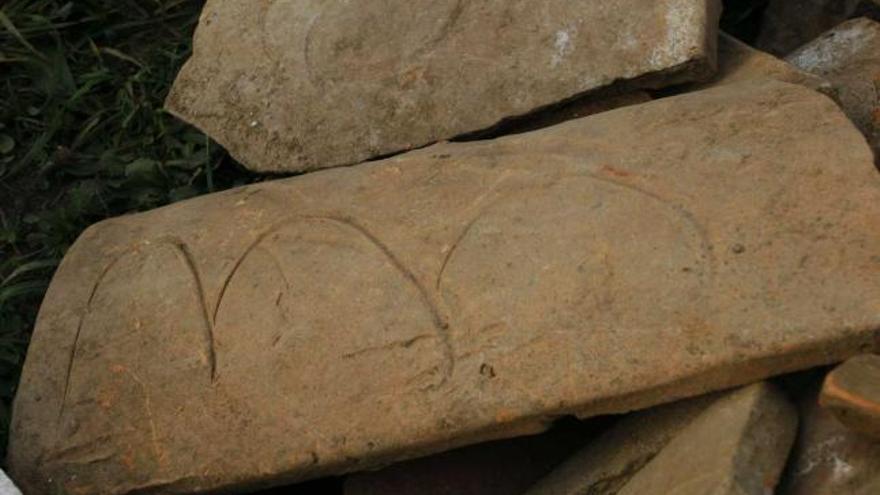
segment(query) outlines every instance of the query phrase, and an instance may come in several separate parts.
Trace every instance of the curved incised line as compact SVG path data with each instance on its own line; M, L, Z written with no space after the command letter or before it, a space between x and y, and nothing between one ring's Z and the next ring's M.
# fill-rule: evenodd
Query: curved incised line
M703 225L699 222L694 214L683 206L676 204L669 200L649 190L644 189L635 185L619 181L606 177L592 173L587 173L585 176L592 179L626 189L651 198L660 203L672 208L675 212L679 213L697 234L700 238L701 248L709 262L709 277L710 283L714 278L717 262L708 233Z
M214 381L216 377L216 353L214 335L214 327L215 321L210 317L206 295L201 275L192 253L187 244L177 237L167 237L159 241L174 248L178 255L180 255L191 273L196 284L197 292L198 297L206 327L206 333L205 337L208 354L211 380Z
M447 331L449 326L448 322L442 315L425 287L420 282L411 270L407 268L387 245L367 229L350 218L338 216L324 215L301 215L280 221L258 236L245 250L237 260L225 279L219 292L213 312L213 319L215 323L223 300L231 282L248 256L255 250L270 236L278 232L285 227L299 221L315 220L335 223L356 231L378 249L405 278L413 284L430 313L438 335L443 345L447 364L444 382L452 373L454 365L454 356L451 341ZM276 260L279 270L281 265Z
M69 353L61 407L58 416L60 420L65 410L69 394L70 384L72 374L74 367L75 359L85 319L90 314L92 304L98 289L107 275L113 267L127 255L137 251L137 246L126 250L111 261L101 272L91 290L83 312L78 322L73 344Z
M573 175L561 177L561 179L567 179L586 178L631 191L654 200L669 207L681 216L691 227L700 239L701 249L708 260L709 267L708 276L710 283L714 278L717 262L715 254L711 247L711 243L705 228L697 219L694 214L682 206L674 203L667 199L653 192L628 183L619 181L592 173L588 173L581 175ZM436 281L436 289L440 290L445 272L452 258L461 242L470 232L478 220L494 205L502 201L494 202L486 207L469 222L458 236L444 259Z
M479 213L466 225L447 252L437 276L435 285L435 289L440 290L442 279L450 260L453 256L462 240L468 235L472 228L485 212L485 210Z
M216 375L216 356L214 340L214 328L213 322L209 316L202 279L193 255L188 247L181 239L174 237L168 237L159 240L158 242L172 247L181 258L189 270L196 284L199 300L206 326L206 344L212 381ZM58 417L59 419L63 416L69 396L71 382L80 341L86 317L91 313L92 305L98 290L109 272L125 257L138 251L141 246L136 246L126 250L115 258L103 269L92 288L83 313L79 320L72 347L68 357L68 361L61 406Z

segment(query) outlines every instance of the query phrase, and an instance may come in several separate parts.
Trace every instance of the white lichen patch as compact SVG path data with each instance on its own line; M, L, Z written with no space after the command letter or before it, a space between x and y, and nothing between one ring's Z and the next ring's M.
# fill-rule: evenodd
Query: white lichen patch
M665 41L657 44L652 51L648 61L653 70L659 70L682 62L688 59L692 51L700 45L703 31L706 22L705 10L698 8L696 3L685 0L671 0L669 5L666 9L665 21L666 25Z
M554 52L551 59L551 66L555 68L560 65L563 61L573 50L572 38L575 30L565 29L556 32L554 46Z
M837 67L844 65L855 55L863 51L873 40L876 35L876 30L870 29L862 22L852 21L824 35L815 41L803 47L790 56L788 60L793 64L802 69L813 73L822 74L832 71Z

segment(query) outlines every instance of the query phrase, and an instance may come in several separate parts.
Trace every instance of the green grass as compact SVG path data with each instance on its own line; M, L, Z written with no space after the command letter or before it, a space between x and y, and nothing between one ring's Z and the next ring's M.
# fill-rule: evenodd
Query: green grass
M56 265L71 244L87 225L108 217L151 208L254 180L202 133L178 121L162 110L163 101L177 72L190 53L190 41L203 1L199 0L0 0L0 224L0 456L5 448L10 407L38 306Z

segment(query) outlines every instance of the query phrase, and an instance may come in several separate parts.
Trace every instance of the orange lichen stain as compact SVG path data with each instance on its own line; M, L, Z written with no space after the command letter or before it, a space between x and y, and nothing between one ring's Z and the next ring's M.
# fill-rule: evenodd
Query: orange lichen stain
M515 411L507 409L501 409L496 412L495 419L496 423L507 423L513 421L517 416Z
M129 471L134 471L135 467L135 456L133 450L128 450L122 457L122 462Z
M623 170L618 169L614 167L607 165L603 165L601 172L618 177L630 177L634 175L633 173Z
M110 391L106 389L101 389L98 393L97 402L101 408L105 409L109 409L112 407L114 400L114 394Z
M113 364L111 365L110 366L110 370L115 374L121 374L126 372L127 368L124 366L120 364Z

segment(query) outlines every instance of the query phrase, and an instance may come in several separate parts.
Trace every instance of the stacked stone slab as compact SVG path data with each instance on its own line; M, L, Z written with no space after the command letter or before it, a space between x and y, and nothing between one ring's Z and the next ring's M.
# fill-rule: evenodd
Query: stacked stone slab
M291 172L352 164L485 129L623 80L641 88L706 79L715 69L715 44L721 0L618 0L610 3L591 0L529 0L478 2L459 0L361 0L356 5L344 0L293 0L257 3L214 0L208 1L195 39L194 56L183 69L167 102L172 112L206 131L250 169L263 172Z
M831 100L803 86L766 82L730 85L607 112L539 131L483 142L440 145L379 162L256 185L98 224L80 237L56 274L40 315L14 410L10 470L25 487L40 493L56 483L72 493L114 494L135 491L194 491L273 484L364 469L480 441L540 431L555 417L623 412L839 360L877 344L880 252L880 186L866 142Z

